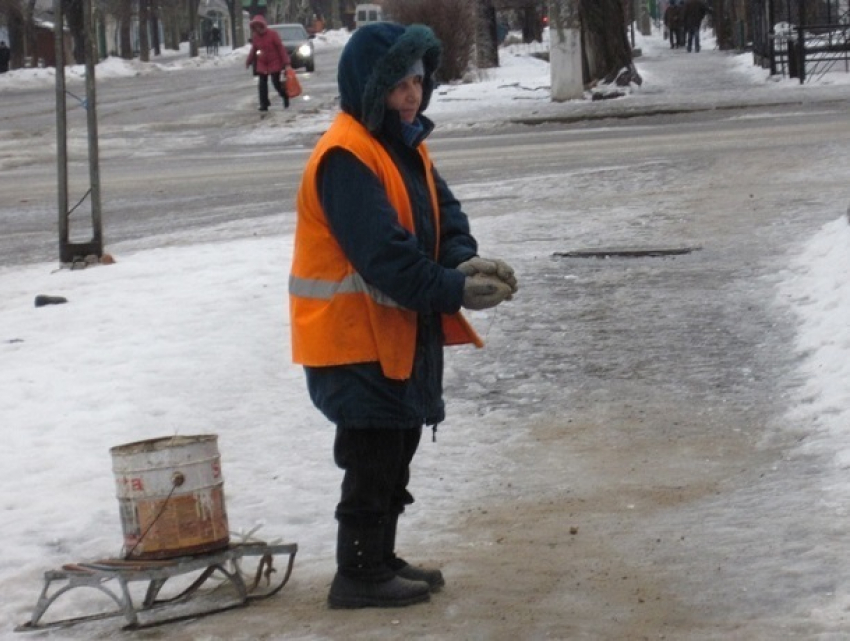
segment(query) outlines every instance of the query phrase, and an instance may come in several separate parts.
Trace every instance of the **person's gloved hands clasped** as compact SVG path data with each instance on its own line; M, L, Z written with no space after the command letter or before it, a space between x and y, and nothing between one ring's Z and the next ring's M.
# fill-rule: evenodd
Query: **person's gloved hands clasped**
M490 276L494 276L509 286L511 293L516 293L518 289L518 283L513 268L509 266L506 262L499 259L493 259L476 256L458 265L457 269L467 276L472 276L476 274L482 274Z
M481 310L494 307L500 303L511 298L513 292L509 285L493 275L480 273L465 277L462 306L467 309L474 310Z

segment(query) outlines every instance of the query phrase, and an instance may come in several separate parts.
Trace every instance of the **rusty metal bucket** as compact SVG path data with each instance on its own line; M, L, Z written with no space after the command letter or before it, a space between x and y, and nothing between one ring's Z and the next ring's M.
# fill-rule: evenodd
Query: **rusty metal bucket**
M148 559L162 559L213 551L228 546L229 535L219 451L215 434L158 438L121 445L110 449L117 489L124 540L125 558Z

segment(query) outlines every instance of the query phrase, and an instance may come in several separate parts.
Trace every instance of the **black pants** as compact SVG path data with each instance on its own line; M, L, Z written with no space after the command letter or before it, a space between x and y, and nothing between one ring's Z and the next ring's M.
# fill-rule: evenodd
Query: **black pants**
M407 489L410 477L410 464L418 447L421 436L421 428L411 429L349 429L337 428L334 446L334 461L345 472L341 489L341 498L336 509L336 517L342 522L364 525L383 522L387 516L400 514L414 499Z
M280 79L280 73L274 73L270 74L258 74L258 84L260 108L267 109L270 105L268 87L268 81L270 77L274 88L283 99L285 108L289 106L289 99L283 86Z

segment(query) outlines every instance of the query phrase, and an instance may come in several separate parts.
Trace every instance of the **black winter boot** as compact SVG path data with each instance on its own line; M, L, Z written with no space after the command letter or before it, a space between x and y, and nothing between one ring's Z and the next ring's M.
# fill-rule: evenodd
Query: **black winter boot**
M416 581L423 581L427 583L431 592L438 592L446 583L440 570L435 568L424 568L411 565L403 559L395 555L395 545L398 515L394 515L387 518L384 533L384 561L389 568L394 571L395 575L404 579Z
M384 522L359 526L340 521L338 529L337 558L338 569L331 585L328 597L328 604L330 608L401 607L429 600L429 585L422 581L413 581L400 577L383 562L384 538Z
M386 581L379 583L372 583L349 578L344 576L337 572L332 582L328 598L328 606L333 609L349 609L373 607L380 608L402 607L428 601L430 597L428 584L421 581L412 581L396 576Z

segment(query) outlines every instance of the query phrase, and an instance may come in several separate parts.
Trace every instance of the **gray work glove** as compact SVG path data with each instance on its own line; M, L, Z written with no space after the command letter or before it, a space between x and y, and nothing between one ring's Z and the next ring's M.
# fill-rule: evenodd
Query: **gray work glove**
M467 309L474 310L481 310L494 307L500 303L511 298L512 291L509 285L494 275L480 273L466 277L464 285L462 306Z
M483 274L496 277L510 287L512 293L516 293L518 289L518 283L513 269L505 262L499 259L490 259L476 256L458 265L457 269L467 276L472 276L476 274Z

